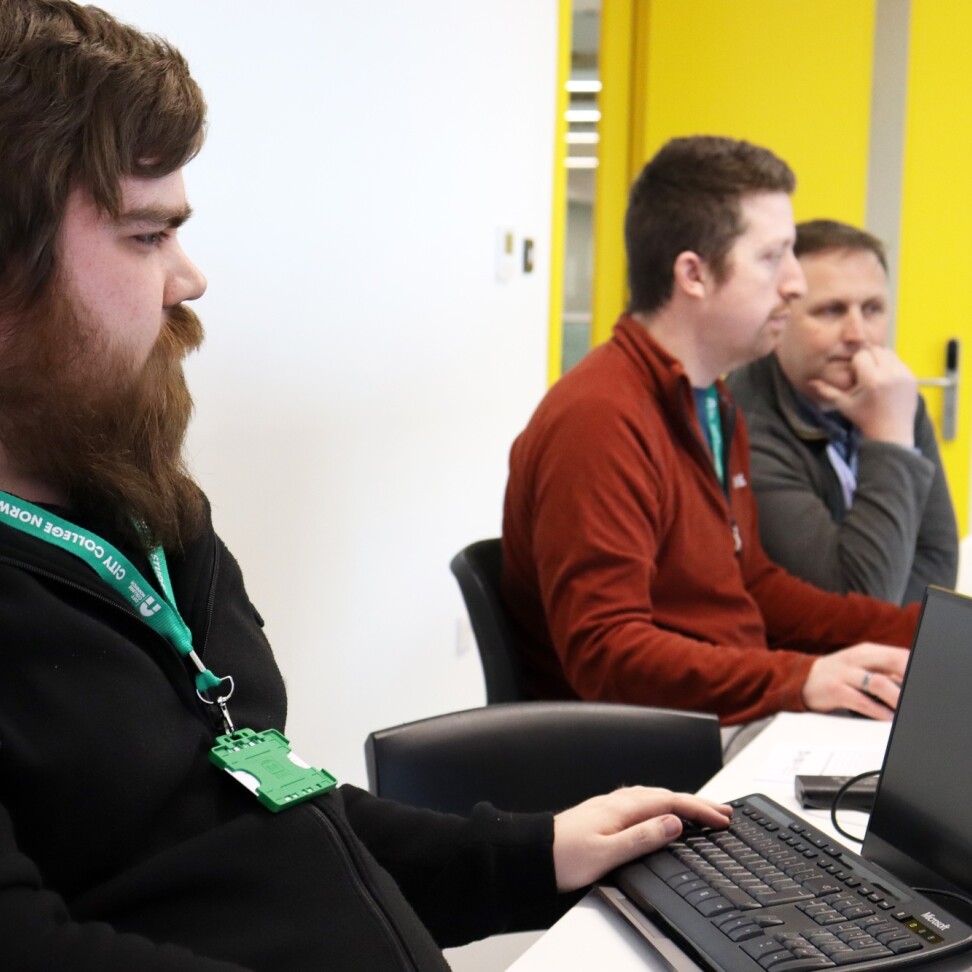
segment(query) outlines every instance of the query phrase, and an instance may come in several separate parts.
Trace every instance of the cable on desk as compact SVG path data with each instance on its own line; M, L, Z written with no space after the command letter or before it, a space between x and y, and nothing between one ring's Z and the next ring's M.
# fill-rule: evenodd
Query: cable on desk
M880 776L881 770L874 770L862 773L847 780L837 791L832 801L830 815L832 824L836 831L844 837L857 843L863 843L863 839L849 833L840 826L837 820L837 813L841 801L849 789L860 781L876 776Z

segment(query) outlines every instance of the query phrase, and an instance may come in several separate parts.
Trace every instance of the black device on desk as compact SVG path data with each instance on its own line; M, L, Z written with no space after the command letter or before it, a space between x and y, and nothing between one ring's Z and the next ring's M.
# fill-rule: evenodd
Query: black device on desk
M794 972L838 968L850 971L912 968L972 947L972 775L962 762L972 731L972 599L931 587L926 594L862 852L853 852L767 797L757 794L734 801L734 819L729 831L690 831L665 849L619 869L611 878L625 896L670 930L702 966L721 972Z
M838 794L844 789L838 809L854 809L870 813L872 809L878 781L876 774L849 785L853 777L826 775L796 775L795 780L795 797L802 807L808 809L831 809Z

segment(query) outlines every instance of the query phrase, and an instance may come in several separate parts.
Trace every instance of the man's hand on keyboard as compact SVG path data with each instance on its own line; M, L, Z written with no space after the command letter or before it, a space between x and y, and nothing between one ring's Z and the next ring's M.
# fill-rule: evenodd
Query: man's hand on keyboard
M588 885L619 865L663 847L681 834L684 820L720 830L729 825L732 813L731 807L689 795L658 788L630 787L588 800L555 816L553 854L558 891L569 891Z
M890 721L897 704L909 653L907 649L866 642L821 657L814 662L802 691L804 704L812 711L827 712L838 710L848 710L878 720Z

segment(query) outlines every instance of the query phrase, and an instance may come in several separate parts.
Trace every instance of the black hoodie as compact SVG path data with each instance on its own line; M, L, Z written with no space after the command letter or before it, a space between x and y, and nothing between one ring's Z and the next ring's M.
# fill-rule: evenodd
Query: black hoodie
M18 531L0 516L0 968L22 972L176 972L300 972L304 970L439 970L447 967L439 949L499 931L542 925L567 906L554 892L551 815L507 815L481 804L469 819L402 807L347 786L275 815L206 758L220 728L212 712L195 697L190 671L174 649L73 555ZM246 594L238 564L207 523L206 531L169 562L175 598L199 654L213 672L236 679L231 711L237 727L284 729L287 696L258 615Z

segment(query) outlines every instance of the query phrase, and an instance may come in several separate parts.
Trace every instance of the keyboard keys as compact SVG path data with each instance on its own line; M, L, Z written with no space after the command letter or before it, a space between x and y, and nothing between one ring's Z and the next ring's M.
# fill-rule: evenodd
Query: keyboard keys
M759 938L743 943L741 947L747 954L758 962L765 956L772 953L781 952L788 952L783 945L773 939L761 934Z
M827 958L838 966L850 964L860 960L853 950L844 947L827 952Z
M756 909L760 907L759 903L748 893L743 889L736 887L721 888L721 894L735 906L738 910L745 910Z
M833 964L830 960L823 956L817 957L799 957L789 958L782 960L772 967L775 972L810 972L812 970L833 968Z
M856 918L868 916L874 914L874 910L864 905L855 905L843 910L842 913L846 918Z
M735 911L733 905L720 895L697 902L692 902L696 909L705 917L710 918L725 913Z
M886 943L888 949L895 954L902 954L922 948L921 942L914 938L908 939L895 939L891 940Z
M797 960L792 954L786 951L778 951L780 952L769 953L758 960L763 969L768 970L778 970L785 967L790 963Z
M691 827L666 852L647 856L647 866L692 908L698 920L723 933L727 950L742 949L749 958L739 967L751 972L757 966L767 972L813 972L820 969L835 969L930 950L943 939L913 917L921 911L902 912L892 893L858 877L860 865L851 853L838 848L812 828L788 821L782 811L775 817L742 801L735 801L736 816L726 832ZM725 968L734 968L731 952L727 952Z
M816 895L822 895L843 890L842 885L837 881L827 877L821 876L815 876L802 882L804 888Z
M706 885L698 889L693 890L683 895L686 901L696 907L700 904L712 899L721 898L721 896L717 890Z
M798 886L792 889L780 891L769 889L762 891L755 889L751 892L755 900L763 907L794 902L815 897L813 893Z
M673 889L681 896L685 898L696 891L703 890L711 890L705 881L695 877L694 881L680 882Z
M784 919L772 914L758 913L752 916L752 920L761 928L765 929L779 926L787 924Z
M738 943L743 943L753 939L764 937L761 929L754 923L748 923L748 924L732 929L726 932L728 938L732 941Z
M684 871L666 879L666 883L675 890L683 885L691 883L695 883L699 881L698 875L691 871Z
M691 873L690 869L673 856L667 853L654 855L646 861L651 870L667 883L671 883L670 879Z
M841 951L827 956L839 966L874 958L878 958L891 955L890 950L882 946L878 946L873 948L859 948L861 949L850 948L847 952Z

